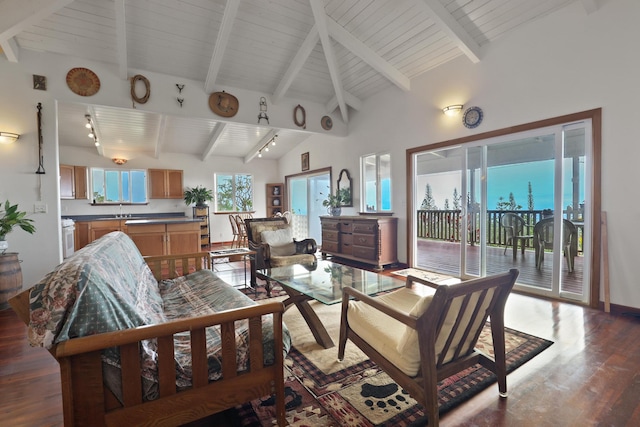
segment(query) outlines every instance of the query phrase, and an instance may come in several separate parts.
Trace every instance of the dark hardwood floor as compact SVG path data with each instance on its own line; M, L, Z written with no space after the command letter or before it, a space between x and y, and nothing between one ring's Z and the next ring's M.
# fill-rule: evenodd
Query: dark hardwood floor
M640 320L630 316L613 315L580 306L538 299L512 293L507 304L506 326L555 341L552 346L508 376L509 398L500 400L495 384L440 418L442 426L640 426ZM58 426L63 424L58 365L50 354L42 348L31 348L26 341L26 328L10 309L0 312L0 411L0 426ZM234 280L241 280L242 271L231 265L219 265L218 270Z

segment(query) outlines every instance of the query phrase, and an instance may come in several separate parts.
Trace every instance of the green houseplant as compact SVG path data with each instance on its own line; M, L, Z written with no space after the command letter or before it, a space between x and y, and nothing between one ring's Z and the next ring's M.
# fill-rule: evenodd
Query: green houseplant
M187 187L184 193L184 200L187 205L191 205L193 203L199 207L205 206L205 202L213 200L213 191L202 186L197 186L192 188Z
M339 216L341 213L341 206L348 204L351 200L350 193L348 189L338 189L335 195L330 193L326 195L328 196L322 201L322 205L327 208L328 213L333 216Z
M17 204L13 205L7 200L4 205L0 205L0 253L4 253L8 247L8 245L5 240L7 234L11 232L15 227L19 227L23 230L31 234L35 232L35 227L32 219L26 218L27 212L19 211Z

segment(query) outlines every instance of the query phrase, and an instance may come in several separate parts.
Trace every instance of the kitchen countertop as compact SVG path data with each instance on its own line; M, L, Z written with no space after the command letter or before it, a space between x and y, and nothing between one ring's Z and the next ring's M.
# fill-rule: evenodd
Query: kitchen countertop
M153 219L130 219L125 222L125 225L129 226L132 225L139 225L162 224L170 224L185 223L202 222L202 220L198 218L194 219L185 217L183 218L169 218L161 219L163 218Z
M77 215L63 215L62 218L68 218L78 222L87 221L97 221L120 220L124 220L128 221L133 220L168 219L168 218L175 219L188 219L183 212L169 212L167 213L146 213L130 214L121 217L117 215Z

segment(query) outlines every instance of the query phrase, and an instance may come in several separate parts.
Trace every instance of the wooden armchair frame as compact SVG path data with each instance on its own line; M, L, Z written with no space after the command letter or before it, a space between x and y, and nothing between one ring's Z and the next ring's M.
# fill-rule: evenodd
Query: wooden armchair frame
M165 323L72 339L56 345L50 351L60 364L64 420L66 426L106 426L139 425L173 426L187 423L255 399L272 394L276 396L276 416L279 427L285 425L282 316L284 307L281 301L229 310L209 315L177 320ZM208 258L207 252L181 255L151 257L145 258L157 279L177 277L184 271L199 270L207 266ZM140 370L140 341L157 339L159 399L143 401ZM177 391L173 338L174 333L190 332L192 359L192 387L186 390ZM101 352L110 347L120 347L123 403L103 384ZM209 383L205 328L220 325L222 348L222 379ZM237 373L235 337L235 322L248 318L250 365L246 371ZM264 365L262 338L262 316L273 314L274 360L273 365ZM24 322L29 324L29 289L11 299L10 304Z
M478 279L454 285L439 285L411 276L407 277L406 288L412 288L416 282L436 289L433 299L424 313L418 317L412 316L351 288L343 288L343 294L338 359L343 360L347 338L351 341L424 407L430 426L437 426L439 422L437 385L439 381L478 363L496 374L500 397L507 397L504 322L504 306L519 273L515 268L507 273ZM417 331L420 356L420 367L415 377L408 376L351 329L348 322L348 310L350 299L361 301ZM494 349L495 359L473 348L489 316ZM451 330L443 330L444 321L454 320ZM446 356L455 348L453 356ZM460 307L457 313L451 307Z

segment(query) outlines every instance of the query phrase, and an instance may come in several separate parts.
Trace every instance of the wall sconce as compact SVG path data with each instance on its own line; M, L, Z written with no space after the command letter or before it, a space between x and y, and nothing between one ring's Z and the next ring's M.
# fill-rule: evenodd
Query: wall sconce
M20 136L19 134L7 132L0 132L0 143L5 144L11 144L18 140Z
M448 116L454 116L459 115L463 108L463 104L457 104L455 105L450 105L443 108L443 113Z
M124 164L127 162L127 159L121 158L113 158L112 160L115 164L119 165L123 165Z

